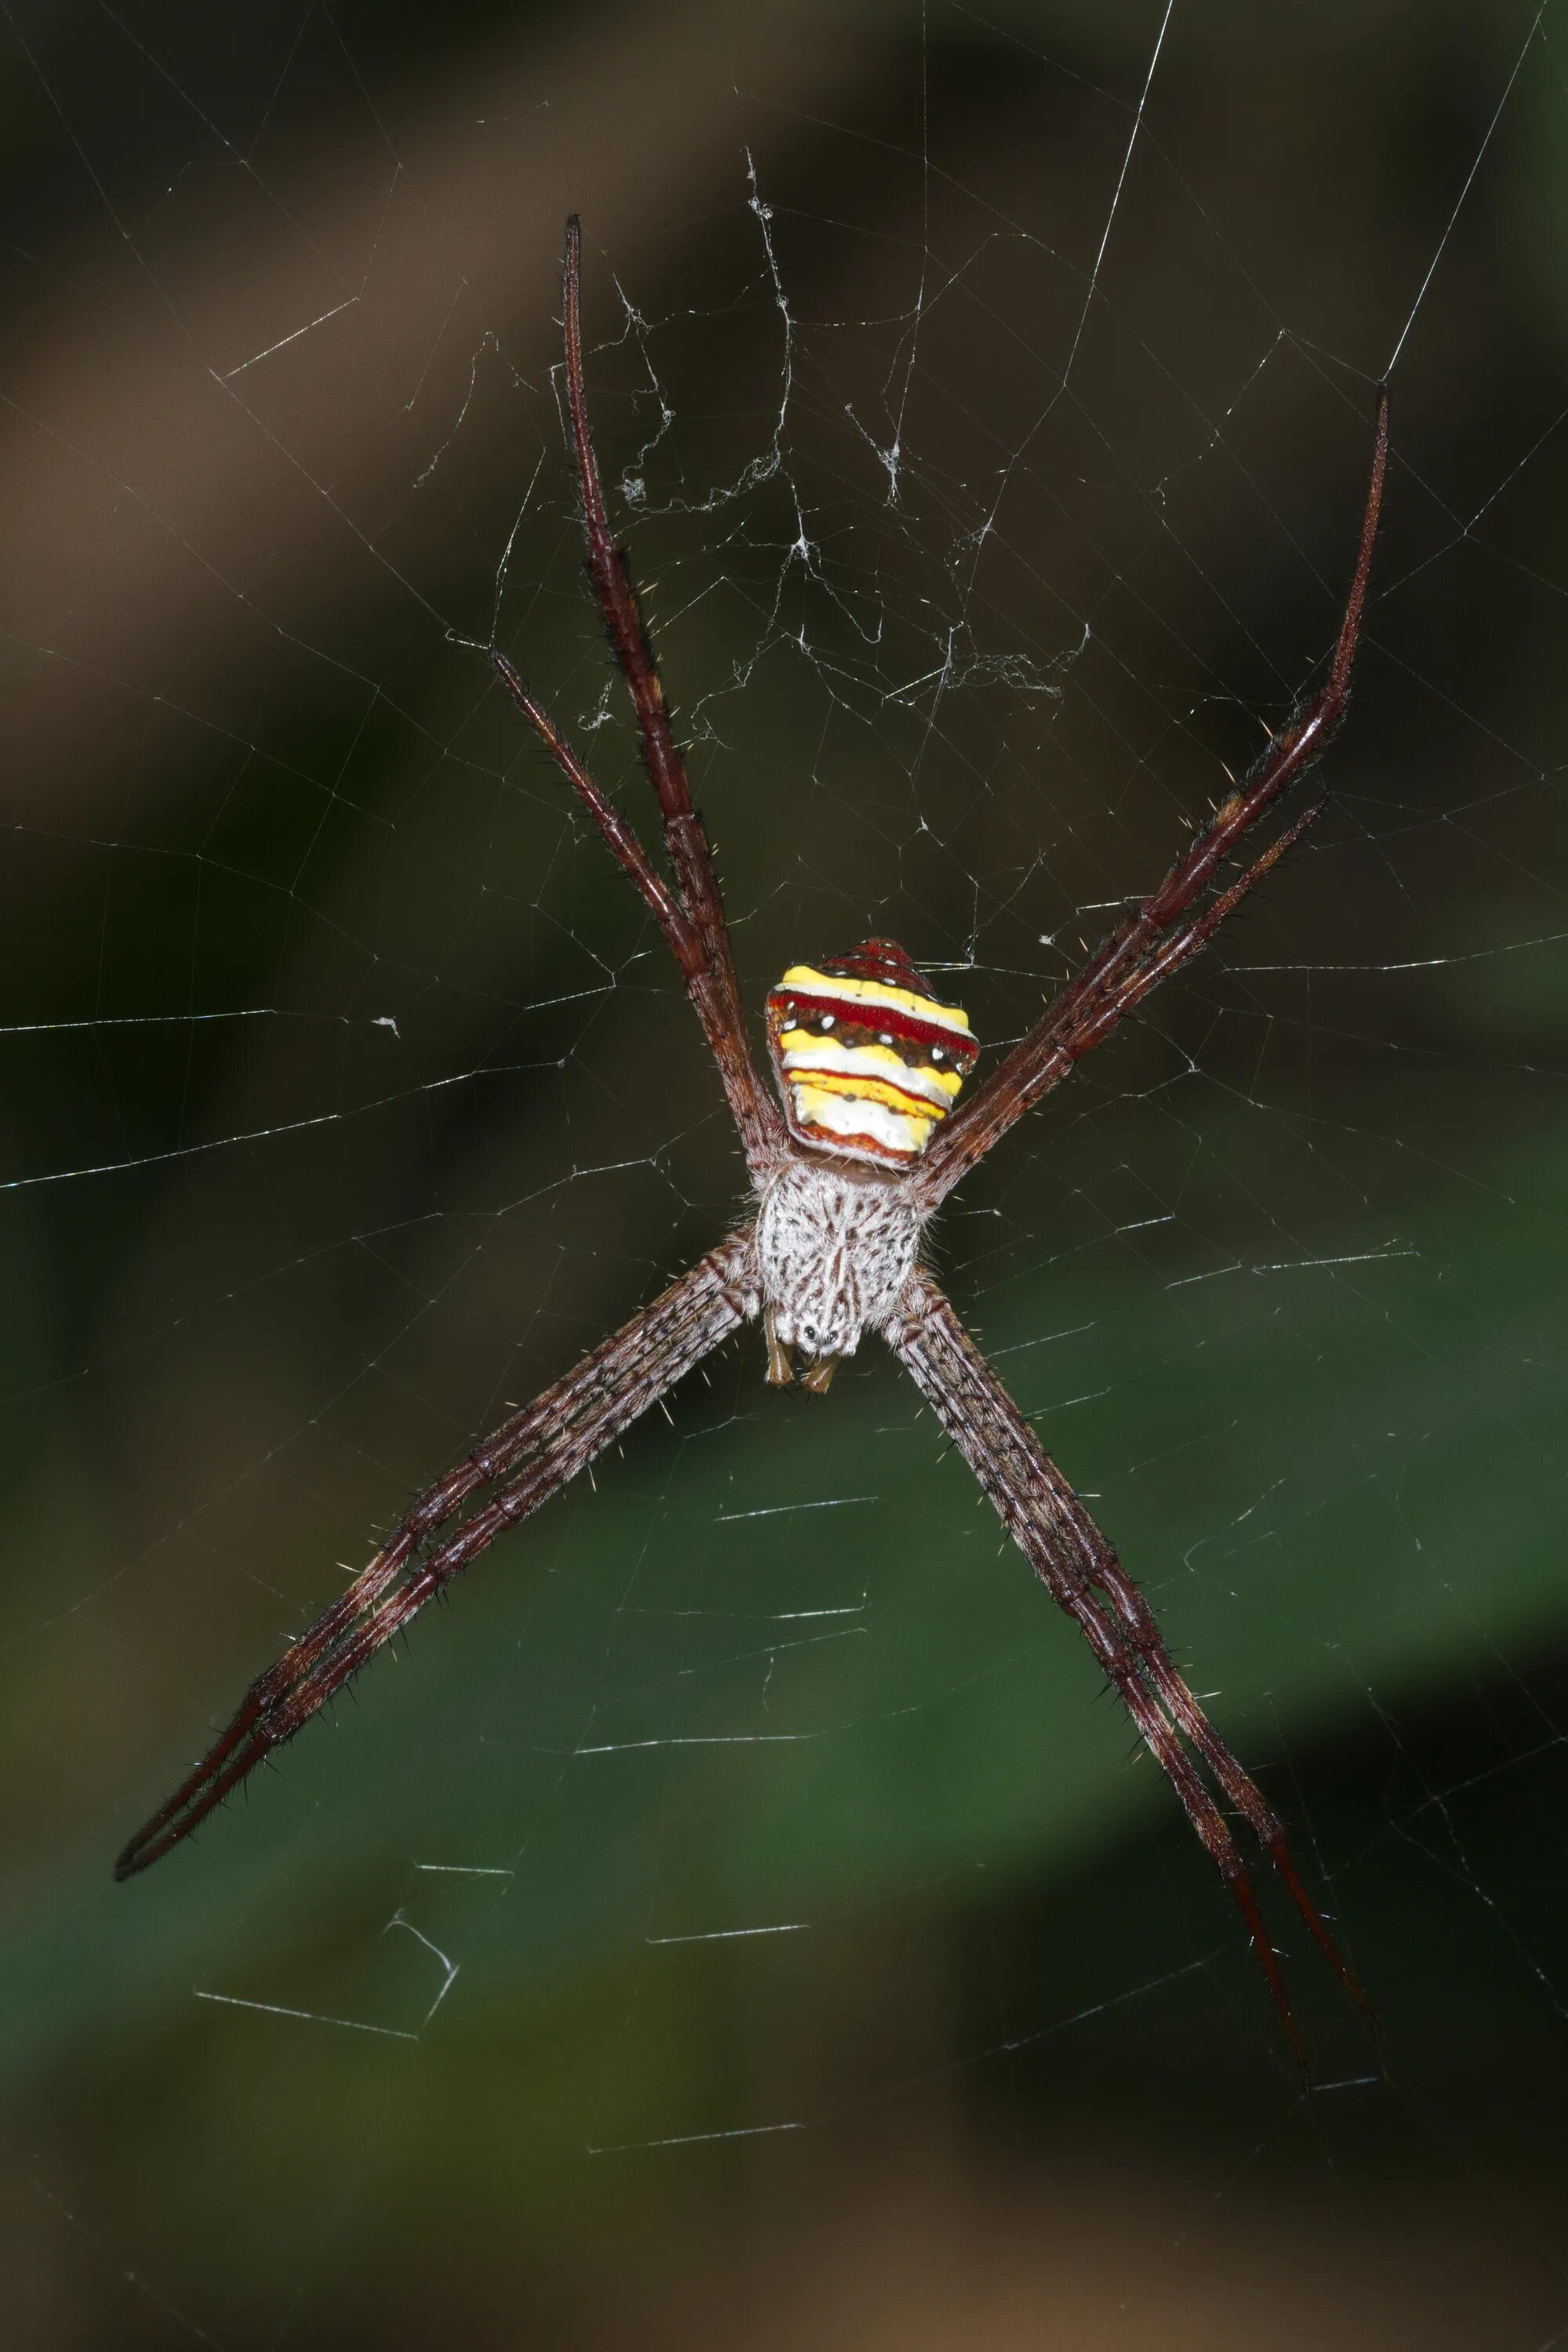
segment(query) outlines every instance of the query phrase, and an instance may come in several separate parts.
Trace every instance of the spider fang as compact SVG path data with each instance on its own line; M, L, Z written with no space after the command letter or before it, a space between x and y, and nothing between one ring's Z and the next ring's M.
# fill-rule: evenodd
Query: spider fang
M763 1313L763 1331L767 1350L766 1381L770 1386L787 1386L794 1382L794 1360L791 1347L780 1339L777 1332L775 1309L771 1304Z

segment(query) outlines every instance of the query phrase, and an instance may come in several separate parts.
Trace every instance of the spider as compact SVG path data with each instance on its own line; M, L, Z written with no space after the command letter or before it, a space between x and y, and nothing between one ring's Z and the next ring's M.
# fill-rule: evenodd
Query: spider
M1268 1855L1320 1949L1363 2011L1371 2010L1293 1865L1279 1818L1205 1714L1173 1662L1146 1601L920 1260L926 1226L955 1184L1162 982L1193 960L1321 813L1320 793L1238 872L1232 855L1324 749L1346 706L1378 524L1387 452L1387 391L1379 388L1372 467L1354 572L1327 677L1168 870L962 1108L955 1100L980 1052L965 1012L939 999L900 947L881 938L787 971L765 1000L766 1039L779 1100L765 1090L752 1050L710 848L696 808L626 555L612 537L590 428L582 352L579 223L568 222L563 276L567 428L584 522L587 574L631 700L671 874L667 881L503 652L488 649L495 674L541 739L664 932L717 1066L756 1197L753 1217L422 1494L368 1565L247 1693L212 1749L122 1852L114 1874L128 1879L167 1853L505 1530L529 1518L742 1323L761 1319L768 1383L826 1393L835 1366L873 1331L887 1340L965 1461L1051 1599L1075 1621L1234 1895L1302 2074L1305 2050L1224 1800Z

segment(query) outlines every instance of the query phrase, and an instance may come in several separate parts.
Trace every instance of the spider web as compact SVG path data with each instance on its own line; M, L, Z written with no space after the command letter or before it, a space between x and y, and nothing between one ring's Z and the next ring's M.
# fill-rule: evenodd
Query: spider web
M670 11L7 8L5 1066L10 2210L25 2341L224 2346L475 2339L1546 2346L1568 2334L1557 2246L1568 1918L1561 1521L1563 30L1552 8ZM1072 1632L1047 1604L879 1349L841 1370L827 1403L766 1394L753 1334L525 1530L279 1760L248 1801L130 1889L111 1888L117 1844L406 1500L725 1227L741 1164L663 943L490 682L480 649L498 641L653 840L625 709L586 597L555 377L561 224L584 229L589 389L612 509L633 550L722 876L748 999L791 961L897 936L1000 1050L1290 711L1334 635L1366 478L1373 385L1389 378L1396 457L1352 713L1326 816L1190 981L1167 990L964 1185L936 1237L960 1308L1143 1585L1215 1718L1291 1825L1296 1851L1384 2020L1374 2046L1266 1888L1321 2086L1304 2097L1222 1889Z

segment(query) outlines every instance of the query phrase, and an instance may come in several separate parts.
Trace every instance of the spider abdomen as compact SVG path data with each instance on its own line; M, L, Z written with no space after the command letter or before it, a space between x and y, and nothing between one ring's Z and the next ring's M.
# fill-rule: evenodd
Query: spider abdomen
M763 1304L774 1337L787 1348L799 1348L819 1360L853 1353L866 1329L882 1329L914 1267L924 1215L901 1185L861 1178L830 1166L795 1161L781 1172L763 1193L756 1231Z
M885 1168L909 1166L918 1160L938 1125L946 1118L979 1050L964 1011L939 1000L897 942L872 938L845 955L825 959L820 968L793 964L766 1000L770 1047L790 1130L796 1140L838 1158Z

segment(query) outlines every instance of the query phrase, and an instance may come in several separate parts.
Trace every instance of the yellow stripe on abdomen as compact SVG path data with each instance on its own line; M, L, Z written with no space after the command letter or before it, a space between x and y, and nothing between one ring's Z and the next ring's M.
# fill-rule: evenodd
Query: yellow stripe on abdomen
M787 1074L789 1083L796 1087L809 1087L822 1092L883 1104L905 1115L935 1122L946 1115L944 1107L914 1094L888 1080L867 1073L810 1069L791 1069Z

